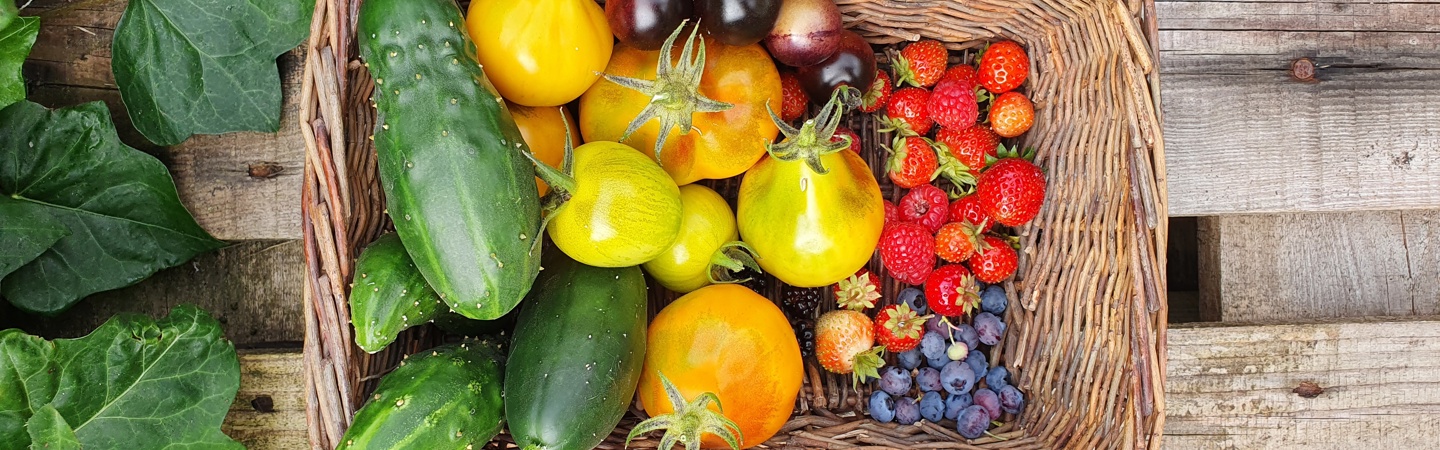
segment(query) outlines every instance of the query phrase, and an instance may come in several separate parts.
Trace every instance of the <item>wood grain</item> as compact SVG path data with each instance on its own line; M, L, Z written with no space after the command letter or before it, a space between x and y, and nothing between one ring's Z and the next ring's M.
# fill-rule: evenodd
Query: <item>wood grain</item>
M305 407L306 394L301 353L297 350L240 351L241 386L222 427L226 434L253 450L270 449L281 450L308 448L308 434L306 426Z
M1171 216L1243 213L1338 211L1440 208L1440 94L1440 3L1435 2L1350 0L1317 2L1263 1L1157 1L1160 35L1164 124ZM1303 56L1316 60L1318 83L1293 81L1288 72L1291 62Z
M1440 214L1440 210L1351 213L1324 213L1226 216L1206 219L1213 223L1204 238L1222 264L1206 265L1201 275L1208 297L1220 299L1218 320L1229 322L1274 322L1347 317L1440 315Z
M1166 392L1167 414L1164 445L1166 450L1275 449L1339 450L1368 449L1417 449L1433 447L1440 431L1440 321L1427 321L1185 328L1170 329ZM1291 391L1306 380L1318 384L1325 392L1314 398L1302 398Z
M39 38L23 68L31 100L53 108L99 100L107 103L123 142L151 153L166 162L175 179L181 198L204 228L220 240L300 239L300 190L304 159L303 141L298 128L299 94L303 55L298 49L278 58L284 99L280 132L276 133L243 132L194 137L174 147L158 148L146 141L134 128L125 111L110 69L110 45L114 27L128 2L124 0L35 0L24 12L42 16ZM271 168L264 176L251 176L251 166Z

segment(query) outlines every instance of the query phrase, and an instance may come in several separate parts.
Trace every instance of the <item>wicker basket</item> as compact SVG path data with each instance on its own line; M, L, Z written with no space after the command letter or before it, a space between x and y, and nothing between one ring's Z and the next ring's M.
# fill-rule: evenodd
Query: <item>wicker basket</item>
M1159 125L1155 11L1153 0L972 0L966 1L838 0L846 24L877 46L934 37L964 57L989 38L1014 38L1027 48L1034 67L1027 89L1035 102L1036 122L1021 144L1038 149L1037 161L1048 173L1049 189L1043 213L1030 225L1018 230L1023 245L1019 273L1006 287L1010 300L1007 337L989 357L1011 368L1029 403L1025 411L983 439L965 441L950 427L924 422L911 426L875 423L862 415L864 392L852 392L846 379L817 370L812 358L792 420L765 446L814 448L1099 449L1159 448L1163 422L1166 318L1165 275L1166 214L1163 151ZM353 345L347 302L355 255L388 226L371 140L375 112L366 104L374 85L358 59L353 29L360 0L317 1L301 96L307 159L303 198L303 224L307 269L305 354L311 447L333 449L373 383L405 355L439 343L439 333L425 327L409 330L384 352L369 356ZM871 149L888 136L877 135L873 121L856 115L850 124ZM601 447L618 449L639 417L630 413ZM880 172L884 152L870 151L867 158L892 201L901 194ZM657 287L651 297L651 315L675 296ZM709 184L732 200L739 183L733 178ZM763 294L776 299L781 287L772 279ZM656 447L656 438L633 442L632 447ZM884 287L886 300L899 289L893 282ZM503 433L490 447L510 446Z

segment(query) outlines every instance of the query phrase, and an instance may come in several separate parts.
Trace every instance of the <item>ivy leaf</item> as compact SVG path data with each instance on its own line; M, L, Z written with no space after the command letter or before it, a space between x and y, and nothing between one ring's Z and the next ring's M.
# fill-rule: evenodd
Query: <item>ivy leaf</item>
M11 0L0 0L0 108L24 99L26 94L21 68L23 62L30 52L39 32L39 19L35 17L22 17L6 16L4 4ZM9 7L13 9L13 2Z
M27 216L0 215L0 230L8 230L2 242L27 237L9 237L8 228L46 228L51 234L57 221L69 232L44 251L0 280L0 293L22 310L52 315L59 313L87 295L134 284L161 269L174 266L222 245L202 229L180 202L173 182L160 160L120 143L104 103L96 102L50 111L35 103L23 101L0 110L0 194L32 212ZM53 220L26 220L38 211Z
M115 30L112 46L112 69L123 101L137 129L154 144L165 146L178 144L193 134L214 134L245 130L273 132L278 131L282 104L279 72L274 59L299 45L308 35L315 0L131 0Z

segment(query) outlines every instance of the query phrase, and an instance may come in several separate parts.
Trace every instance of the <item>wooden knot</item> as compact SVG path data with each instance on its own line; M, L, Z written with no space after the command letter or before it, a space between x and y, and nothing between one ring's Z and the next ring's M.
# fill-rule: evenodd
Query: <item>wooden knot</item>
M1310 83L1319 82L1315 77L1316 71L1315 61L1307 57L1303 57L1293 61L1291 64L1290 73L1293 79L1301 82Z
M269 179L277 176L284 171L284 167L278 163L274 162L262 162L251 163L248 167L248 175L253 178Z
M1297 387L1292 390L1292 392L1303 398L1314 398L1324 393L1324 389L1314 382L1310 381L1305 381L1300 383Z

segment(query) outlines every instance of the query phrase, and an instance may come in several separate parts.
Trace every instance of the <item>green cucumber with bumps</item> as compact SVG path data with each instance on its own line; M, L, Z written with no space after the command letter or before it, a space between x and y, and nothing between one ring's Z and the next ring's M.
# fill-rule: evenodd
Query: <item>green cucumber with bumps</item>
M526 450L590 449L601 443L615 427L626 411L634 395L642 370L646 341L647 300L644 276L638 267L618 268L595 268L573 261L558 251L546 257L545 270L518 317L506 369L506 415L510 433L517 445Z
M455 450L481 448L502 430L503 425L502 382L503 370L500 353L494 344L477 341L438 347L407 358L400 366L382 378L371 398L357 412L351 425L342 438L336 450L367 449L405 450Z
M533 167L521 153L529 151L504 102L476 61L475 47L466 34L462 14L453 0L366 0L361 7L357 27L361 54L374 79L377 114L374 136L380 180L386 196L388 212L402 241L421 273L443 301L460 314L480 321L502 317L524 298L539 271L541 220Z
M432 290L416 267L396 234L390 233L381 237L363 250L356 264L356 276L350 299L351 321L354 325L356 345L367 352L376 353L394 341L400 332L413 326L433 321L444 309L436 293Z

